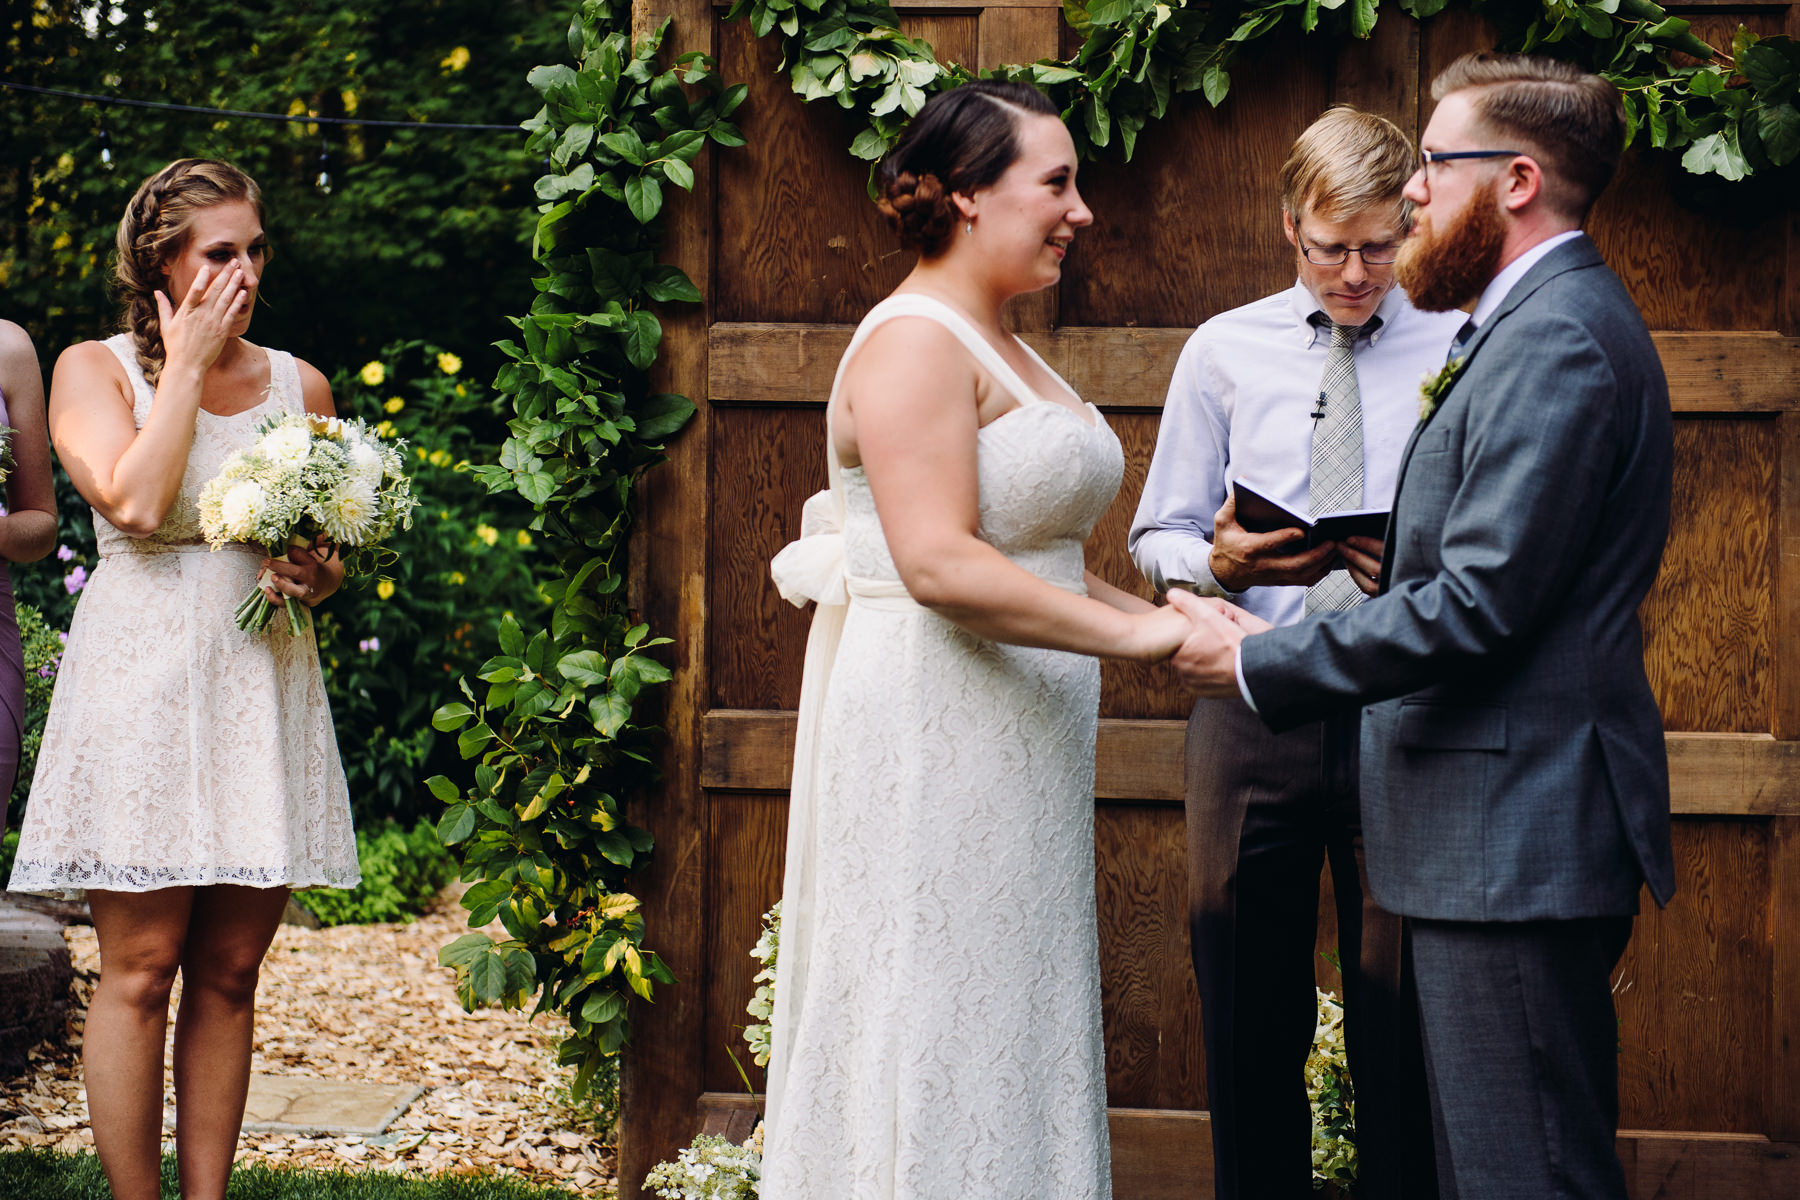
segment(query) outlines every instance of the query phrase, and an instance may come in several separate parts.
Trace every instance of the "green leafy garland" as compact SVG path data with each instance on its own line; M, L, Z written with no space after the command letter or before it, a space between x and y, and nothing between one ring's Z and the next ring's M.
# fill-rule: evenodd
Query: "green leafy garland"
M516 490L537 509L532 526L556 557L559 577L542 588L552 607L530 632L510 616L501 624L499 652L477 672L486 694L461 681L466 701L440 707L432 724L457 736L462 756L479 759L471 792L438 775L427 783L446 806L438 832L445 845L462 846L471 926L500 920L509 938L468 933L439 954L456 972L464 1006L491 1003L559 1012L571 1023L560 1059L575 1066L577 1099L599 1065L629 1039L628 1000L675 978L644 942L644 919L624 883L651 851L652 836L624 821L623 799L655 778L650 759L654 731L635 712L645 690L670 679L670 669L648 652L668 644L629 614L623 593L634 484L696 410L687 397L652 393L647 379L663 333L651 305L699 302L701 293L680 269L657 261L664 185L692 189L692 162L706 144L743 145L730 117L746 90L722 85L710 58L691 52L663 70L657 60L668 25L632 46L625 0L585 0L567 35L575 65L540 66L528 78L545 103L528 123L528 149L546 158L534 244L537 299L517 324L523 341L498 344L510 360L495 380L515 409L498 463L475 468L492 493Z
M1630 141L1658 148L1687 149L1681 159L1688 171L1735 180L1800 159L1800 44L1787 37L1761 38L1740 26L1728 56L1694 37L1687 23L1649 0L1470 0L1498 28L1502 47L1524 52L1554 50L1615 82L1625 97ZM1175 95L1197 91L1216 107L1230 92L1230 69L1242 48L1287 24L1366 39L1376 26L1379 0L1241 0L1189 7L1185 0L1064 0L1065 17L1084 43L1068 60L1001 66L987 75L1037 85L1058 103L1084 157L1092 157L1117 140L1128 160L1145 125L1166 115ZM726 19L748 19L759 37L778 31L793 89L807 101L829 99L868 118L849 148L857 158L878 161L930 93L974 78L964 65L939 65L929 45L900 34L896 15L884 0L736 0ZM1418 19L1445 9L1450 0L1396 0L1401 11Z

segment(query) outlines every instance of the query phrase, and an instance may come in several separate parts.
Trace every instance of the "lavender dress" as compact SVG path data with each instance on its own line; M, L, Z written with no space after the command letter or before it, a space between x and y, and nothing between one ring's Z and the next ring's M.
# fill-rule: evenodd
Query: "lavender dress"
M4 560L0 560L0 710L0 768L0 829L4 828L5 806L15 784L21 745L25 707L25 687L21 643L8 567ZM0 392L0 424L9 424L4 394Z

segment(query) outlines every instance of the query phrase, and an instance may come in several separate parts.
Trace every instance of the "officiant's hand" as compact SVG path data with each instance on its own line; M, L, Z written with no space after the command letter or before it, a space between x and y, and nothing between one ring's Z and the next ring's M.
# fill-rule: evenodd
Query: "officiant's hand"
M1236 518L1235 494L1229 494L1214 518L1214 536L1209 564L1216 582L1226 590L1236 594L1255 586L1310 585L1322 579L1332 569L1338 553L1336 545L1324 544L1307 551L1300 529L1280 530L1268 533L1252 533L1241 526Z
M1169 593L1169 604L1193 621L1193 629L1188 638L1175 653L1172 662L1184 684L1207 696L1226 697L1237 695L1236 666L1237 646L1246 635L1269 628L1267 623L1221 601L1204 599L1176 589Z
M1381 578L1383 543L1375 538L1355 536L1336 544L1351 577L1366 595L1373 596L1377 594Z

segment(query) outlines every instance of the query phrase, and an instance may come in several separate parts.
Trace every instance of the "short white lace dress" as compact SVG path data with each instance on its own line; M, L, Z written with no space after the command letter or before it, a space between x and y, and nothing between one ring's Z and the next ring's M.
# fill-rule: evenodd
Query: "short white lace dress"
M123 534L96 511L93 518L100 559L79 599L50 705L10 886L19 891L58 893L81 889L144 891L173 886L354 886L359 876L347 791L311 627L292 637L280 620L256 636L236 629L233 612L256 580L262 551L238 545L211 552L201 536L197 496L231 453L251 443L264 416L305 409L298 372L291 355L269 349L270 391L255 408L226 417L200 411L178 499L156 532L142 540ZM133 381L135 422L142 427L153 399L127 335L106 341Z
M1111 1195L1095 897L1093 761L1100 677L1093 657L985 641L911 601L900 582L861 468L841 471L843 623L825 679L809 646L807 687L819 701L815 758L803 731L790 820L762 1194L767 1200L1094 1200ZM1114 497L1123 475L1120 443L1094 407L1078 411L1038 397L959 314L926 296L898 295L874 308L859 328L846 360L875 326L900 315L941 322L1021 404L978 431L979 534L1018 565L1069 591L1085 592L1083 543Z

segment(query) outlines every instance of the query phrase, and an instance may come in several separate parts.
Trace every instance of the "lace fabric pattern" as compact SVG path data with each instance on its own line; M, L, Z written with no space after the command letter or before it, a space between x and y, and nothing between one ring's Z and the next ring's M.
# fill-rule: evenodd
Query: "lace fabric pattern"
M251 442L264 415L304 409L298 372L291 355L270 349L270 391L259 406L227 417L201 411L178 499L160 527L146 539L131 538L95 512L93 518L100 557L75 612L49 712L10 887L54 894L80 889L142 891L174 886L353 887L359 876L347 791L311 628L291 637L279 621L257 636L236 629L232 614L256 579L261 551L235 545L212 553L201 539L198 494L231 453ZM134 420L142 427L153 398L125 334L107 341L134 383Z
M781 1106L766 1140L762 1194L786 1200L1085 1200L1111 1196L1094 884L1093 759L1099 689L1098 664L1084 655L988 642L919 606L850 601L829 675L819 728L810 859L816 872L810 905L784 906L782 988L787 982L789 935L809 946L790 1027L775 1036L786 1050ZM1009 558L1058 585L1082 591L1084 541L1115 495L1123 471L1119 442L1098 414L1021 396L1022 405L981 429L978 444L981 535ZM857 580L898 581L862 470L842 471L845 573Z

